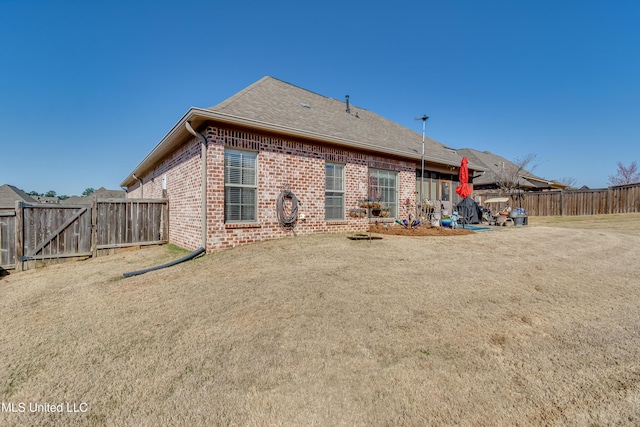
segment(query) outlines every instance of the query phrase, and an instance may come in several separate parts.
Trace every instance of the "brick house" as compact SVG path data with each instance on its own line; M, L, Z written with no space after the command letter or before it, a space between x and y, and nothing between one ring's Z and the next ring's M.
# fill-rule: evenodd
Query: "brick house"
M216 106L209 108L191 108L120 185L127 188L127 197L144 198L168 197L170 209L170 242L191 250L203 246L210 252L243 244L293 234L291 229L282 227L277 214L277 198L288 188L300 202L294 232L298 234L367 230L368 218L351 217L350 213L362 200L372 196L379 199L391 218L404 218L415 209L417 201L416 190L421 168L422 135L364 109L349 104L349 100L341 101L323 96L270 77L264 77ZM437 199L454 195L461 157L453 150L427 137L425 144L425 197Z

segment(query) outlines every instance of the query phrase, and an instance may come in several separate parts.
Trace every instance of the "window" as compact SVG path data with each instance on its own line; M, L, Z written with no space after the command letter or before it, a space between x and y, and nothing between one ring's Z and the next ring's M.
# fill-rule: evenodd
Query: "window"
M257 153L237 150L225 149L224 167L225 173L225 222L257 222Z
M344 181L344 165L339 164L327 163L325 165L326 178L325 193L325 220L344 220L345 216L345 204Z
M416 183L416 199L417 201L420 196L420 194L422 194L422 198L425 199L429 199L429 188L430 178L422 178L418 177Z
M457 192L456 192L458 187L460 186L460 182L456 181L452 181L452 188L451 195L453 203L455 204L459 203L460 199L460 198Z
M370 169L369 174L369 197L380 200L384 208L390 209L390 217L398 217L398 189L397 191L398 176L398 172L374 169Z
M438 183L437 179L432 179L431 183L430 184L430 190L429 195L431 200L438 200Z
M450 201L450 183L442 180L441 185L441 200L444 201Z
M428 171L424 170L423 189L422 187L423 194L423 198L431 200L439 200L438 190L440 186L440 182L441 176L439 172ZM417 179L416 190L419 195L420 187L420 179L421 171L416 169L416 175Z

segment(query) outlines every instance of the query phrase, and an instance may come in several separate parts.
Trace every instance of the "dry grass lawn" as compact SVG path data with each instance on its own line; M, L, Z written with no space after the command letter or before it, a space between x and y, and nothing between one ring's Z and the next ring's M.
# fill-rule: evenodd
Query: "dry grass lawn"
M86 425L91 426L233 425L272 426L406 426L443 425L484 426L574 425L579 426L640 425L640 215L630 215L568 219L531 218L529 226L458 236L420 237L386 236L380 241L351 241L344 235L305 236L264 242L209 255L178 266L123 280L122 273L173 260L182 255L165 246L8 275L0 279L0 426ZM87 412L30 412L32 405L68 403Z

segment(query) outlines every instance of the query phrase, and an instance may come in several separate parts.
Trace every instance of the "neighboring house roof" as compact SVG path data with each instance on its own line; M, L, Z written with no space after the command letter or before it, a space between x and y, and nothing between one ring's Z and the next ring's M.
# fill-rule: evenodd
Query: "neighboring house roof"
M47 196L33 196L37 203L52 204L58 204L60 200L57 196L53 197Z
M60 200L60 204L67 205L76 205L91 204L92 202L90 197L78 196L71 196L61 201Z
M474 178L473 181L474 186L492 185L504 181L506 177L513 177L517 176L519 185L524 188L535 189L566 188L567 186L558 182L539 177L526 170L519 170L519 166L501 156L492 153L488 151L483 152L467 148L456 150L460 155L467 157L470 161L482 166L486 169L483 174Z
M557 189L563 189L570 188L570 186L559 182L554 180L549 180L532 175L525 175L525 179L532 183L536 188L541 189L548 189L552 188Z
M126 191L121 189L119 190L109 190L103 187L101 187L92 194L95 195L99 198L105 199L108 198L126 198Z
M230 124L301 138L306 138L325 143L401 157L412 160L421 160L422 134L409 129L363 108L350 104L348 113L346 101L333 99L267 76L220 103L210 108L191 108L150 153L123 182L120 186L131 186L137 181L134 175L141 176L171 151L192 136L185 130L185 122L189 121L195 129L208 121ZM425 161L444 166L460 167L461 157L454 150L430 138L425 138ZM470 161L469 169L478 170L483 168Z
M5 184L0 187L0 208L15 208L16 201L21 201L31 203L36 203L35 199L28 195L23 191L9 184Z
M126 197L126 192L123 190L108 190L103 187L101 187L89 196L72 196L60 202L61 204L70 205L88 205L92 204L92 199L94 195L99 199L124 198Z

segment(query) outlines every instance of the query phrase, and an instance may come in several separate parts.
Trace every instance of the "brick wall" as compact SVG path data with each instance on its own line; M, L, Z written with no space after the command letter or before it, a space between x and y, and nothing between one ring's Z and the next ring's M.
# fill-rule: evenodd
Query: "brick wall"
M169 241L174 244L187 249L194 250L201 246L202 239L200 214L201 204L200 162L201 150L199 143L194 137L179 147L142 178L143 184L141 189L140 184L130 188L126 197L135 198L162 198L162 177L166 175L167 189L167 196L169 200Z
M368 224L366 219L349 217L348 210L357 207L358 199L366 198L368 190L368 167L392 170L399 172L399 215L403 218L408 208L412 212L415 206L415 164L362 153L282 138L209 126L202 132L208 139L207 163L208 171L207 192L208 252L219 250L257 241L291 235L291 231L283 230L278 223L276 209L276 200L283 188L288 187L300 201L298 215L304 214L306 220L299 220L295 229L295 234L301 234L352 231L366 231ZM161 184L162 175L167 175L167 195L170 200L170 242L189 249L200 247L200 148L196 140L192 139L176 150L144 178L144 197L162 197ZM258 151L258 222L251 224L224 224L224 151L225 147ZM345 219L340 221L325 221L324 199L325 179L325 161L345 164ZM140 197L139 185L130 188L129 197Z

